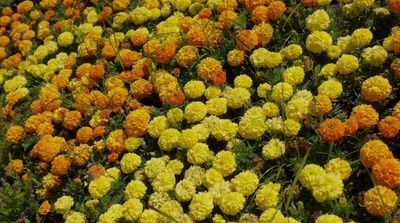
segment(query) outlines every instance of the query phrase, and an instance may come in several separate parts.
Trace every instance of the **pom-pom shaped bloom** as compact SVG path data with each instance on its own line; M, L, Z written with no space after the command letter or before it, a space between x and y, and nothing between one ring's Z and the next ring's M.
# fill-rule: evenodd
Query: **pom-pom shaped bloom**
M396 137L400 130L400 119L396 117L392 116L386 116L385 118L380 120L378 124L379 131L381 132L384 137L388 138L392 138Z
M70 196L63 196L59 198L58 198L56 202L54 204L54 208L58 214L63 214L70 210L72 207L74 203L74 201L72 197Z
M252 49L258 45L258 37L255 31L243 29L238 34L236 38L236 47L241 50L247 51Z
M187 179L183 179L177 183L175 189L175 193L177 200L183 202L190 201L192 198L196 193L196 188L195 184L191 181Z
M363 82L361 88L361 93L364 98L369 101L374 102L380 101L385 99L389 96L392 91L392 87L387 79L379 75L375 75L377 76L370 77L364 81Z
M393 189L399 187L400 185L400 163L397 159L391 158L393 159L382 159L372 167L372 177L377 184L380 185Z
M245 52L241 50L236 49L232 49L234 50L229 51L227 55L227 61L230 66L236 67L242 65L245 59Z
M279 192L281 188L281 184L269 182L264 185L257 191L255 199L255 203L260 210L264 211L268 209L269 208L274 208L278 205L279 197Z
M71 32L67 31L62 33L58 36L57 40L59 45L63 47L66 47L72 44L74 40L74 36Z
M327 96L332 100L337 99L341 94L343 90L343 88L342 83L335 79L331 78L320 84L320 85L318 88L318 94Z
M207 144L203 143L197 143L189 149L187 153L187 158L188 162L193 164L196 165L200 165L210 160L212 160L212 153L209 149Z
M300 122L297 121L292 119L288 119L284 121L283 126L283 134L287 137L292 137L297 135L301 128L301 126Z
M192 102L185 107L184 114L185 119L190 123L201 121L206 116L207 112L207 108L205 104L201 102L197 101L196 102Z
M178 142L181 134L178 130L173 128L169 128L169 129L164 130L161 134L158 140L158 144L161 150L167 151L171 151L172 150L178 146Z
M86 218L84 214L82 213L73 211L72 213L68 213L67 217L65 219L65 223L86 223Z
M148 129L147 131L151 137L155 138L159 138L162 132L168 128L169 124L167 118L164 116L158 116L154 118L153 118L148 125Z
M205 86L203 81L192 80L188 82L187 82L184 87L184 92L187 97L193 99L201 97L204 93L205 89Z
M325 30L329 27L330 21L329 15L328 14L325 10L321 9L319 9L314 12L306 18L306 28L312 32L315 31L320 31Z
M210 129L211 133L217 140L221 141L228 141L235 137L235 136L237 133L238 129L238 125L235 123L234 123L229 119L219 119L216 123L214 127Z
M207 187L207 188L211 188L212 187L216 184L220 183L224 181L222 174L215 169L213 168L209 168L205 173L203 181L203 185Z
M120 163L121 167L121 171L126 174L131 173L137 169L137 168L141 163L141 157L138 155L134 153L126 153L122 158Z
M225 98L212 98L206 102L207 110L208 114L218 116L225 114L227 111L227 99Z
M103 197L106 193L107 194L110 188L111 184L111 180L109 177L103 176L101 176L91 181L88 188L91 197L95 199Z
M344 186L342 181L340 177L334 174L333 174L328 173L317 176L312 184L312 193L315 199L319 202L323 202L325 201L337 199L338 197L342 195Z
M303 51L302 47L300 45L296 44L291 44L282 49L281 53L286 59L293 60L297 59L302 55Z
M336 63L336 70L341 74L349 74L357 70L359 66L358 58L352 55L345 54L340 57Z
M379 117L379 113L375 112L377 111L370 105L362 104L353 108L351 113L351 117L354 117L358 122L358 127L362 129L363 128L369 128L374 126L378 123Z
M264 134L265 130L265 118L256 116L246 116L248 117L243 117L239 123L238 133L239 131L239 133L244 139L253 140L260 138Z
M307 104L308 104L306 100L302 99L292 99L286 104L285 111L286 117L293 120L300 121L304 119L308 113L309 112Z
M176 55L176 59L178 64L182 67L188 67L193 64L198 55L198 51L197 47L189 45L186 45L181 48Z
M269 68L273 68L277 66L282 63L282 56L280 53L268 51L267 49L263 48L259 48L255 50L254 50L250 57L250 61L254 67L258 68L265 67Z
M259 223L276 223L285 222L285 218L281 212L281 211L275 208L268 208L262 213L259 219Z
M323 115L329 113L332 109L332 103L328 96L324 95L316 95L310 102L308 106L311 114L318 115Z
M23 127L18 125L14 125L7 129L6 134L6 140L13 143L13 144L17 144L23 137L25 135L25 131Z
M235 215L237 214L243 209L245 201L245 198L241 193L237 192L229 192L224 194L223 193L219 206L221 210L224 214L231 215Z
M343 220L339 217L335 215L331 214L326 214L319 216L315 221L315 223L343 223Z
M274 138L268 142L268 143L263 146L262 150L262 154L265 158L270 160L279 158L280 157L285 153L285 143L278 139Z
M364 49L362 55L362 57L366 63L371 65L374 66L379 66L383 64L386 60L388 56L388 54L384 47L380 46L372 46L374 47L369 47Z
M289 83L283 82L281 82L273 86L271 95L272 99L276 102L281 102L289 100L293 95L293 87Z
M219 172L225 177L228 176L233 173L236 169L237 164L236 161L235 153L234 153L230 151L219 151L215 156L213 162L213 168L217 170Z
M295 86L302 83L305 75L304 70L302 67L298 66L294 66L287 68L283 73L283 78L285 82L291 84L289 85Z
M385 143L378 139L373 139L364 144L360 150L360 156L361 162L364 166L368 168L372 167L376 164L385 159L389 159L393 158L393 155L389 148Z
M51 170L50 170L52 174L58 176L62 176L66 174L70 167L71 163L71 161L66 157L62 155L58 155L58 156L54 158L54 159L51 163Z
M247 75L243 74L240 75L236 77L235 76L234 83L234 87L236 88L240 87L248 89L249 87L250 89L253 83L252 79Z
M136 109L138 110L131 111L127 116L124 122L124 129L128 136L139 137L145 135L147 131L148 123L149 123L151 118L148 112L144 109Z
M202 192L195 194L189 206L189 214L193 220L197 221L201 221L205 219L212 211L214 207L213 202L213 198L211 194L207 192Z
M358 47L362 47L367 45L371 42L373 38L373 34L372 33L369 29L365 28L359 28L361 29L357 29L352 33L350 41L351 46L355 48Z
M267 97L267 93L269 93L270 92L272 88L270 84L266 83L264 83L260 84L257 88L257 96L261 98L265 98Z
M299 180L302 185L308 189L311 190L313 185L314 184L316 180L315 180L318 176L326 174L326 171L321 167L317 165L313 164L308 164L304 166L304 167L301 171L299 176Z
M124 210L124 218L129 221L133 221L137 220L140 216L143 210L143 205L140 201L139 199L129 199L123 204Z
M194 146L198 141L199 136L197 132L195 130L191 129L184 129L180 135L178 142L178 145L183 148L188 149Z
M324 167L327 173L330 173L338 175L342 180L345 180L349 178L351 174L352 170L350 165L349 162L340 158L334 158L336 159L331 159Z
M159 192L164 192L171 191L174 189L176 182L175 176L173 172L167 169L163 171L162 171L158 174L156 176L152 181L151 184L154 191Z
M226 79L226 75L225 71L223 71L222 67L221 62L211 57L208 57L204 59L200 61L200 62L197 66L197 75L204 80L210 80L215 84L221 84L225 83Z
M241 193L242 195L247 196L251 195L256 189L258 185L259 181L257 175L250 171L243 171L235 176L231 181L232 188L237 192Z
M245 103L249 102L251 94L248 89L240 87L236 88L236 87L227 92L225 92L225 96L224 96L227 100L227 105L229 108L236 109L243 107Z
M174 108L170 109L167 113L167 118L170 123L176 123L182 121L182 120L184 116L184 114L182 110L178 108Z
M340 120L336 118L330 118L325 120L320 124L319 128L319 132L323 140L328 141L336 141L340 139L344 135L345 131L345 124Z
M194 166L190 166L185 172L185 176L184 178L189 180L193 182L196 186L200 186L203 182L203 180L205 173L204 169L199 166L193 165Z
M125 196L126 201L127 200L137 198L135 199L140 199L145 195L147 188L144 183L138 180L133 180L129 182L125 188L124 192Z
M363 198L363 202L364 206L370 214L377 216L384 216L388 214L390 214L396 210L398 201L398 197L395 192L388 188L383 186L378 185L372 188L365 193Z
M324 31L314 31L307 37L306 42L306 48L312 52L313 53L320 53L324 52L331 46L333 41L331 35L328 33Z

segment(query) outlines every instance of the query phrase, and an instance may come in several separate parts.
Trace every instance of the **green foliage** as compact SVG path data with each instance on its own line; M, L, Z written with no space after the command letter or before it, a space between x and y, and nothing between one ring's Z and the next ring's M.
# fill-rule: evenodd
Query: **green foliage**
M253 148L247 145L243 142L239 142L241 143L234 144L232 150L236 155L236 159L239 171L240 170L246 170L250 168L251 166L251 161L254 155L253 152Z

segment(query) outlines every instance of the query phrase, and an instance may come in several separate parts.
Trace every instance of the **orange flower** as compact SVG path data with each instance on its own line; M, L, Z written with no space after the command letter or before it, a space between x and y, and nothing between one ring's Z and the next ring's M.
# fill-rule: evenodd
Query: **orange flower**
M268 2L265 0L244 0L244 3L245 7L249 10L247 11L251 11L258 6L264 5L264 4Z
M63 122L63 126L68 130L72 130L78 127L81 119L81 113L77 111L70 111L66 112Z
M195 25L196 21L195 19L189 16L186 16L181 19L180 20L178 24L179 27L182 32L186 33Z
M336 118L331 118L325 120L320 124L319 129L320 134L323 140L328 141L336 141L340 139L344 134L345 130L345 124L340 120Z
M237 17L237 13L231 10L226 10L222 12L221 13L218 18L218 20L222 25L222 26L226 28L227 27L232 24L234 24L235 21L238 16Z
M91 95L85 92L81 92L83 93L78 93L74 98L75 109L80 112L84 114L85 113L89 113L89 110L90 112L92 108L90 107L92 100L90 96Z
M70 157L71 158L74 165L79 166L84 166L88 161L90 157L90 152L92 151L92 147L86 144L82 144L73 148L72 152L69 153Z
M33 2L29 1L28 2L27 0L22 2L17 5L17 12L23 14L25 14L30 11L33 7Z
M316 95L313 100L310 101L309 105L309 109L312 114L317 115L323 115L329 113L332 109L332 105L331 101L329 97L325 95Z
M393 76L399 79L400 79L400 58L394 58L390 66L390 70Z
M364 194L363 202L364 206L370 214L377 216L381 216L382 217L386 215L389 215L397 209L398 197L395 192L388 188L383 186L375 186Z
M372 177L375 182L379 185L382 185L387 187L391 189L398 188L400 185L400 163L397 159L391 158L393 159L383 159L372 167Z
M86 126L79 129L76 133L76 139L79 143L83 144L88 142L92 137L93 136L93 132L92 128Z
M148 123L150 122L151 117L149 113L144 109L136 109L138 110L131 111L127 116L125 121L124 122L124 128L127 135L127 136L132 137L139 137L144 136L147 132Z
M52 161L61 151L65 150L66 144L65 139L60 137L53 137L49 135L47 135L38 141L33 148L32 153L32 157L37 157L44 162L48 163Z
M396 31L392 36L393 36L392 42L391 46L392 45L393 50L395 54L400 54L400 31Z
M153 85L148 81L144 79L140 79L135 81L131 84L130 90L131 88L131 92L130 92L135 98L140 99L149 97L152 94L153 90Z
M352 117L350 117L345 123L346 127L345 130L345 134L350 135L352 135L356 133L358 129L358 122L356 118Z
M20 174L24 166L23 161L20 159L14 159L10 161L5 169L6 170L6 174L10 176L16 173L16 174Z
M268 9L268 16L269 20L277 20L281 18L285 12L286 10L286 6L284 2L280 1L273 1L269 4Z
M141 54L135 51L133 51L126 49L122 49L124 50L119 51L119 54L121 62L125 68L131 68L136 62L142 58Z
M46 200L42 202L38 210L38 212L39 214L44 216L48 214L50 210L51 207L49 202L50 201Z
M268 13L269 11L267 6L261 5L262 6L258 6L251 11L251 20L254 24L258 24L263 22L267 22L269 20Z
M400 15L400 0L389 0L389 9L395 14Z
M217 10L220 14L221 13L226 10L228 10L235 11L238 5L237 0L221 0L219 1L218 2L217 6Z
M93 136L98 137L100 137L104 135L105 131L105 126L98 126L94 128L93 132Z
M197 47L189 45L186 45L181 48L176 55L176 60L179 66L183 67L187 67L191 66L196 59L199 51Z
M313 7L317 5L317 0L300 0L300 3L304 5L306 7Z
M178 48L178 38L172 37L168 38L158 47L158 48L155 52L155 58L158 63L164 63L171 59L175 53L177 48Z
M214 85L215 84L221 84L225 82L226 80L226 74L223 70L222 67L221 62L211 57L208 57L204 59L197 65L197 75L203 79L204 80L212 80Z
M14 125L7 129L6 134L6 140L7 140L13 143L13 144L17 144L24 136L25 135L25 131L23 127L18 125Z
M94 90L90 92L91 102L95 107L99 109L103 109L106 108L109 103L109 101L108 97L101 92L97 90Z
M51 123L47 122L43 123L42 123L38 125L36 132L39 138L41 138L47 135L52 135L53 131L54 131L54 127Z
M4 7L2 10L2 15L7 16L8 16L12 15L13 11L10 7Z
M126 101L129 94L128 90L124 87L117 87L112 89L106 94L109 100L110 109L111 107L114 112L115 112L121 109L121 105L122 107Z
M176 90L172 92L169 92L167 100L166 99L166 104L175 106L180 105L184 102L185 98L185 95L183 91L181 90Z
M108 154L107 159L108 162L112 163L117 161L118 159L119 154L115 152L111 152L113 153Z
M117 45L114 40L111 44L111 41L106 41L104 46L102 50L102 57L109 60L110 59L112 59L116 57L117 48L119 47Z
M41 103L41 107L43 111L53 111L60 107L62 103L61 96L61 95L58 91L58 89L56 85L51 84L47 84L41 88L40 91L39 95L39 99Z
M351 113L351 117L353 117L357 120L358 120L359 127L360 129L364 128L368 128L372 127L377 124L379 119L379 115L376 111L371 105L362 104L355 107L354 107Z
M149 56L154 55L156 51L157 51L161 44L160 40L156 39L154 39L147 41L143 46L143 52L145 56Z
M375 140L371 140L364 144L360 150L360 158L361 162L364 166L368 168L372 167L379 162L384 159L389 159L393 158L393 154L385 143L378 139L373 139Z
M64 68L67 69L72 69L72 68L76 62L76 59L72 57L68 57L64 62Z
M258 37L255 31L251 30L248 30L244 29L239 32L236 39L236 47L241 50L250 50L257 46L258 44Z
M211 9L209 8L203 8L198 14L199 18L201 19L205 19L211 17L212 13Z
M58 156L54 158L54 159L51 163L51 173L56 176L62 176L66 174L70 167L71 163L69 159L62 155L58 155Z
M88 170L88 173L89 177L93 179L94 177L94 179L99 177L105 174L106 172L105 168L99 164L94 164L96 165L92 165Z
M385 118L379 121L378 126L379 129L383 136L387 138L392 138L396 137L400 130L400 120L397 118L393 116L386 116Z

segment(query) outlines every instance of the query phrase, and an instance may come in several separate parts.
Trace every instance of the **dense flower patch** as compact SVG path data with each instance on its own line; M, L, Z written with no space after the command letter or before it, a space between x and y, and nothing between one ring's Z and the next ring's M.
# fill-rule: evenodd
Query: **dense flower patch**
M5 0L0 2L0 171L2 178L0 185L0 222L91 222L188 223L192 222L285 223L305 222L328 223L359 222L399 222L400 214L397 208L400 183L400 83L400 0L337 0L193 0L63 0L19 1Z

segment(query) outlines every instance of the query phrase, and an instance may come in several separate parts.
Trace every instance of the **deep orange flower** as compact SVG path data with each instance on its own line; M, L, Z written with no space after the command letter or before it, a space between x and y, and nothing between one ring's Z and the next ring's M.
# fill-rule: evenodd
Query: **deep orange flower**
M375 182L379 185L382 185L392 189L398 188L400 185L400 163L397 159L391 158L393 159L383 159L372 167L372 177Z
M379 121L378 126L379 129L383 136L387 138L392 138L396 137L400 130L400 120L397 118L393 116L386 116L385 118Z
M238 33L236 41L236 46L238 49L247 51L252 49L258 45L258 37L255 31L251 30L242 30Z
M340 120L336 118L331 118L325 120L320 124L319 129L320 134L323 140L328 141L336 141L340 139L344 134L345 130L345 124Z
M319 115L323 115L329 113L332 109L332 103L329 97L325 95L316 95L313 100L310 101L309 105L309 109L312 114Z
M345 134L350 135L352 135L356 133L358 129L358 122L356 118L352 117L350 117L345 123L346 127L345 130Z
M94 164L96 165L92 165L88 170L88 174L90 178L97 178L105 174L106 172L105 168L99 164Z
M211 17L212 13L211 9L209 8L203 8L198 14L200 19L205 19Z
M25 135L25 131L23 127L18 125L14 125L7 129L6 134L6 140L13 143L13 144L17 144L23 137Z
M6 174L11 175L17 173L15 174L19 174L23 171L22 170L24 167L23 161L20 159L14 159L10 161L5 169L6 170Z
M273 1L269 4L268 9L268 16L269 20L277 20L281 18L285 12L286 10L286 6L284 2L280 1Z
M51 208L51 206L48 200L46 200L42 202L38 210L38 212L39 214L44 216L48 214Z
M105 126L96 126L93 131L93 136L98 137L100 137L104 135L105 131Z
M51 163L51 173L56 176L62 176L66 174L69 169L71 164L70 160L66 157L62 155L58 155L60 156L55 157L53 161Z
M113 153L108 154L107 159L108 162L113 163L117 161L118 159L119 154L115 152L111 152Z
M251 19L254 24L258 24L263 22L267 22L269 19L268 13L269 11L267 6L261 5L262 6L258 6L251 11Z
M93 132L92 128L86 126L79 129L76 133L76 139L79 143L84 144L82 143L87 143L92 137L93 136Z
M360 158L361 162L364 166L368 168L372 167L379 162L384 159L389 159L393 158L393 155L389 148L385 143L378 139L373 139L375 140L371 140L364 144L360 150Z
M351 113L351 117L354 117L358 122L359 126L358 126L360 129L365 128L369 128L375 126L378 122L379 118L379 114L376 111L371 105L362 104L353 108L352 112Z
M77 111L68 111L65 115L63 122L63 126L68 130L72 130L78 127L81 119L81 113Z
M400 15L400 0L389 0L388 6L389 4L389 9L395 14Z

